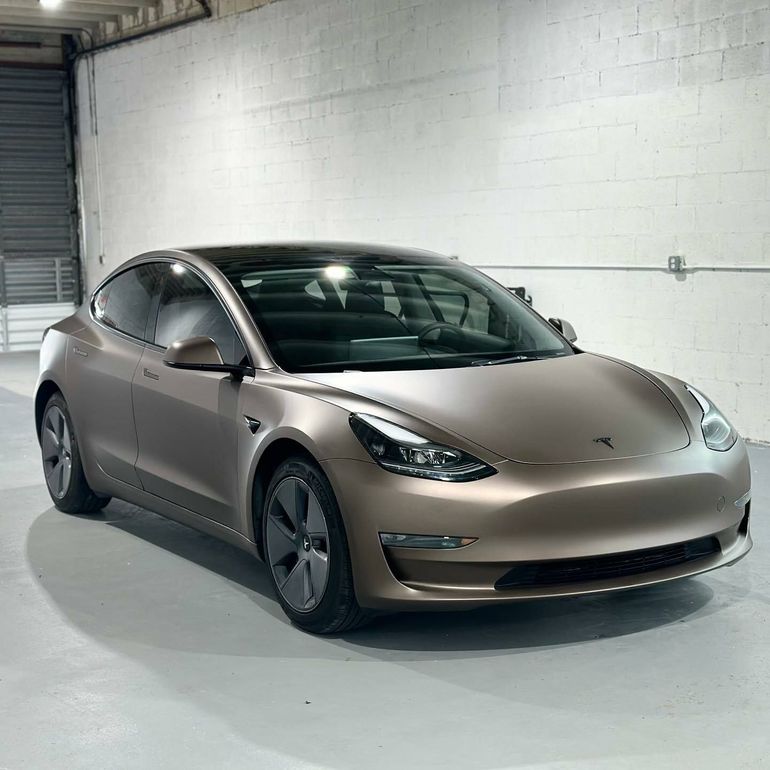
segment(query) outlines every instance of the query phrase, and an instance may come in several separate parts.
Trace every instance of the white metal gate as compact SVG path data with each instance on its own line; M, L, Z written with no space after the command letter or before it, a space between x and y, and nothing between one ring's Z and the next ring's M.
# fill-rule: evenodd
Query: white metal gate
M76 215L67 77L65 71L0 67L0 350L38 347L42 328L69 313L78 298L78 265Z

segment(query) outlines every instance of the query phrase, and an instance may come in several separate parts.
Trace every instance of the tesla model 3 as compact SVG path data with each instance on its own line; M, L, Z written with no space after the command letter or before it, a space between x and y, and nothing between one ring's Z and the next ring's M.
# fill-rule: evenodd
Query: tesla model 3
M316 633L338 633L355 627L375 610L466 608L525 599L617 590L668 581L734 563L749 551L750 471L745 444L707 395L678 379L579 348L569 322L543 318L501 285L469 266L425 251L351 244L299 243L157 251L131 259L108 276L76 313L48 329L44 339L34 409L46 483L55 506L65 512L97 512L113 497L132 502L240 546L265 561L279 602L294 624Z

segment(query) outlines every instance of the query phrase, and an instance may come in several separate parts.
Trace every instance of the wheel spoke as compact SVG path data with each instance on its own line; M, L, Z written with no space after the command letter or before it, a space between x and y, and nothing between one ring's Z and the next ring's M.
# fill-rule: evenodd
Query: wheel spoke
M45 460L50 460L53 458L58 457L58 440L50 427L46 426L43 431L41 439L43 458Z
M67 457L60 464L62 467L62 471L60 493L63 496L67 491L69 487L71 475L71 458Z
M299 528L303 527L306 524L309 498L308 489L304 484L296 483L295 486L295 509L297 513L297 523Z
M308 496L307 509L306 530L311 536L316 535L321 535L326 536L327 532L325 522L318 499L314 494Z
M312 596L315 603L319 603L323 596L327 581L328 565L328 559L327 555L312 548L309 554L309 567L312 589Z
M300 559L289 574L281 587L281 589L288 602L299 609L304 609L307 600L306 589L307 560Z
M57 407L54 411L54 417L55 421L54 426L54 431L60 444L62 438L64 426L64 418L62 413Z
M63 431L61 441L64 449L69 453L71 452L71 439L69 430L65 422L63 426Z
M63 497L63 471L64 467L62 462L59 462L55 467L52 482L52 487L55 494L59 497Z
M295 479L288 479L279 486L275 497L294 528L296 533L299 525L296 506L296 494L295 487L299 486Z
M281 518L268 513L267 531L268 547L271 561L273 565L278 564L283 562L289 553L295 553L297 548L296 539L293 533L289 532L284 523L282 515Z
M54 474L57 469L61 463L59 462L52 462L49 467L45 472L47 481L49 482L49 486L54 490L53 484Z

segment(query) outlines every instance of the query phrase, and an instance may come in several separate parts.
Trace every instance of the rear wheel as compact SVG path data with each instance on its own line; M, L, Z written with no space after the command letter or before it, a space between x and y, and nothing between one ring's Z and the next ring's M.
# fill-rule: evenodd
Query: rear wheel
M287 459L276 471L268 488L262 521L265 556L278 599L288 617L298 626L313 633L328 634L344 632L361 625L367 617L356 601L348 544L339 508L329 481L317 466L301 457Z
M109 502L110 498L96 495L87 483L83 470L79 448L65 400L60 393L56 393L48 400L42 419L40 440L44 473L48 491L56 508L66 513L92 513L100 510Z

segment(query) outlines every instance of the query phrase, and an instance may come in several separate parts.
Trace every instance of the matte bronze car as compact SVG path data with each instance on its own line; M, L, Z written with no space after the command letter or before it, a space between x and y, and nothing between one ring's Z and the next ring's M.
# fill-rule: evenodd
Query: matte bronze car
M130 501L233 543L266 561L280 603L293 623L316 633L350 630L374 610L467 608L536 597L573 595L650 585L732 564L749 551L750 470L745 445L707 396L677 379L576 348L573 327L558 319L547 321L502 286L469 266L423 251L350 244L303 243L151 252L126 262L101 283L81 310L47 330L34 408L47 486L56 507L67 512L99 511L111 497Z

